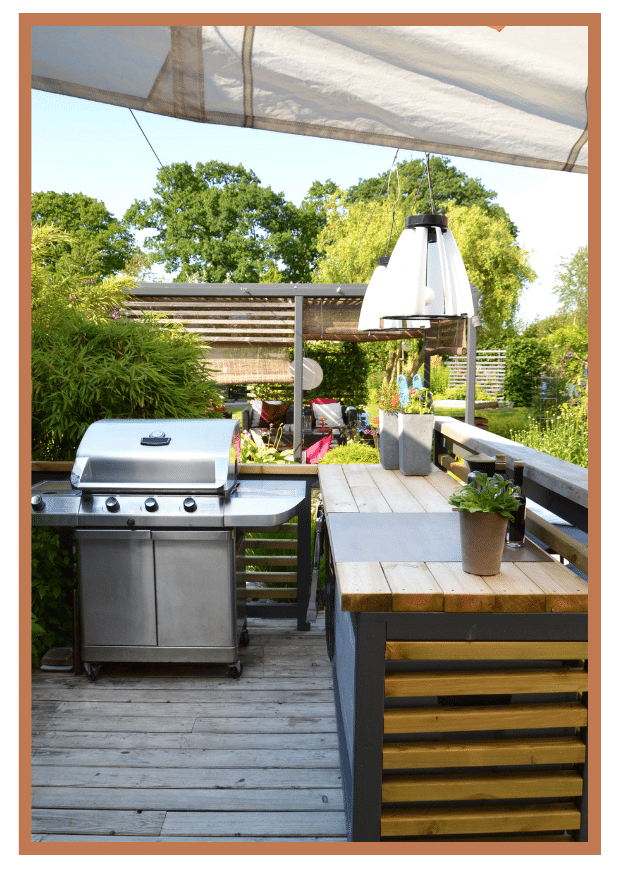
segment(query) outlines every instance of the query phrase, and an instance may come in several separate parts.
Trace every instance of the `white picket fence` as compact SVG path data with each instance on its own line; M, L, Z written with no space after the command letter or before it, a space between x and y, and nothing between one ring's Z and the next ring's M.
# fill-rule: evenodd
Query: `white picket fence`
M476 357L476 387L495 397L500 397L504 394L506 350L479 350ZM449 388L466 385L467 369L467 361L466 356L450 356L447 360L449 371Z

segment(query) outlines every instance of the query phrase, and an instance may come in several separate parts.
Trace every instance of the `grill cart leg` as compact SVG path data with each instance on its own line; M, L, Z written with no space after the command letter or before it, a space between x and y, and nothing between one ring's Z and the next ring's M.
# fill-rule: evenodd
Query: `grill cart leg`
M87 662L83 662L83 665L89 680L92 682L96 681L98 677L101 665L93 663Z
M241 676L243 667L239 659L237 662L228 666L228 674L230 678L238 680Z

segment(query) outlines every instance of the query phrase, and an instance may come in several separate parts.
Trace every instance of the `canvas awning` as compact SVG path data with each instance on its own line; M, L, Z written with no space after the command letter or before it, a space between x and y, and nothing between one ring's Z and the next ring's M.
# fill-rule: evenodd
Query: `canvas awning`
M548 169L587 172L587 61L588 27L579 25L501 26L466 25L418 26L129 26L32 26L32 88L200 122L238 126L337 139Z

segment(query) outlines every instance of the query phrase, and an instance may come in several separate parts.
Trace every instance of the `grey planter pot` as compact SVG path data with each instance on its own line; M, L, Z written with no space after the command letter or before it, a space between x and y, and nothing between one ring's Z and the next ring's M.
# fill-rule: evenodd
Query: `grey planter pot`
M405 475L426 475L430 473L432 450L432 443L435 417L431 414L418 414L398 413L399 452L398 463L400 472Z
M488 576L500 573L501 561L505 544L505 539L508 521L505 517L495 513L491 513L459 511L462 558L462 569L468 573L483 576Z
M397 469L399 465L399 432L398 413L385 411L379 409L379 447L380 461L382 466L387 469Z

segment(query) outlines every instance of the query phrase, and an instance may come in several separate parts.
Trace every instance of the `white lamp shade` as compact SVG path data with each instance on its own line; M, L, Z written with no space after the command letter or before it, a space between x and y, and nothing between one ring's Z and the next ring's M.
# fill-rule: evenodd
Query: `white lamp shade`
M381 328L381 312L383 308L387 284L387 265L379 264L376 268L367 287L362 304L358 326L358 330L377 330ZM383 325L384 328L402 328L402 320L386 320Z
M426 309L424 289L426 285L427 243L427 227L404 228L390 257L387 269L388 283L382 296L382 309L380 315L387 316L414 314L424 314Z
M429 317L473 315L474 311L470 286L462 258L452 233L446 226L446 220L441 216L430 216L437 219L437 224L429 223L406 227L400 235L390 259L386 272L388 283L381 287L381 303L378 316L385 318ZM428 243L429 227L434 228L436 240ZM409 326L419 327L426 326L420 320L412 324L409 319ZM438 224L439 220L445 221L443 227Z

